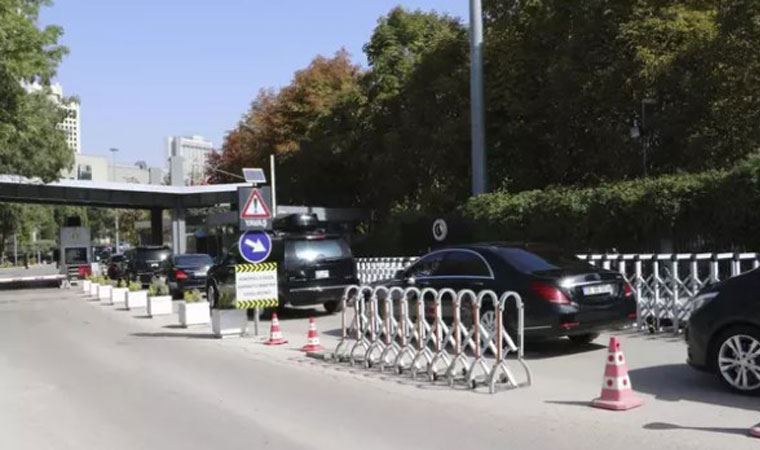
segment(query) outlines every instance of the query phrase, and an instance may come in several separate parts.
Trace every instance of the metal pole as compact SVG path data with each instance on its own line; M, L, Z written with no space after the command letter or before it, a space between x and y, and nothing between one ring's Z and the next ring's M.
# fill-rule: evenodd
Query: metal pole
M254 323L254 334L255 336L259 336L259 332L260 314L260 308L261 307L257 306L254 309L254 316L255 314Z
M17 235L15 232L13 235L14 255L14 266L18 266L18 244Z
M115 212L116 216L115 217L115 253L119 253L120 240L119 229L119 213L117 209Z
M271 197L272 205L271 204L273 220L277 215L276 189L275 161L275 155L271 153L270 158L270 164L271 186Z
M471 138L472 142L471 157L472 172L471 186L473 195L478 195L486 192L487 186L485 143L484 99L483 88L483 29L481 0L470 0L470 34L471 46L470 51L471 63L470 78L471 112Z

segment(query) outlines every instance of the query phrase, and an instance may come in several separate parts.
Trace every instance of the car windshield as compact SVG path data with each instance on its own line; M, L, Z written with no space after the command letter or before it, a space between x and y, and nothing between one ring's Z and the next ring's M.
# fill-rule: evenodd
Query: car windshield
M498 248L496 251L506 262L514 267L518 271L529 274L533 273L585 266L585 264L576 257L556 251L531 252L520 248L506 248Z
M321 240L298 240L290 242L296 259L303 261L310 262L329 259L347 258L351 257L350 251L347 245L341 239L325 239Z
M198 267L209 266L213 264L212 258L210 256L201 254L196 254L192 255L179 255L174 258L174 263L178 266L185 266Z

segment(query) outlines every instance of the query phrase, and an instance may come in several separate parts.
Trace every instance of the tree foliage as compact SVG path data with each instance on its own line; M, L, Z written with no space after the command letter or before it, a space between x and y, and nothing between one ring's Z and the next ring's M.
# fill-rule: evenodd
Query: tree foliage
M760 149L760 3L753 0L589 0L577 3L564 0L487 0L484 5L488 168L492 189L504 192L580 189L640 178L645 171L663 181L673 173L723 171ZM467 30L458 19L434 13L395 8L380 20L364 49L369 65L363 72L352 65L345 53L328 60L318 58L281 91L262 91L241 123L252 126L231 131L217 160L231 173L250 163L265 167L268 154L278 154L282 174L278 195L281 202L366 207L384 214L394 211L448 211L467 200L469 180L469 54ZM531 202L545 201L550 211L554 200L532 193ZM319 60L342 70L317 70ZM667 182L651 182L655 188L669 190Z
M49 99L46 91L29 94L23 89L22 84L36 82L47 85L54 74L58 64L66 52L66 48L57 44L62 32L61 27L49 26L42 29L38 28L37 21L40 8L50 2L42 0L0 0L0 173L42 178L45 182L57 179L61 169L71 166L73 155L66 145L63 132L56 129L56 125L62 121L64 112Z

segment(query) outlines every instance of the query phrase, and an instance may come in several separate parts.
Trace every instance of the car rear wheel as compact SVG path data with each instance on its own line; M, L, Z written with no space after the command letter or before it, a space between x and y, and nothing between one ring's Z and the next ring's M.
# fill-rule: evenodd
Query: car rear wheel
M760 395L760 329L748 326L737 326L723 332L715 342L711 358L720 378L731 390L746 394Z
M208 285L207 290L207 300L209 304L210 308L214 308L216 304L217 300L216 289L213 285Z
M584 334L567 336L573 345L587 345L591 343L599 337L599 333L588 333Z
M342 301L338 300L332 300L324 303L323 305L326 311L331 314L342 311L343 307Z

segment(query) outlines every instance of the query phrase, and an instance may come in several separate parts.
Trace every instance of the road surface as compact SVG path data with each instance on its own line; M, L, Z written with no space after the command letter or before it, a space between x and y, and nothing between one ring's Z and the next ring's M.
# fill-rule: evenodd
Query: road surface
M272 448L371 449L530 448L567 449L590 448L623 449L662 448L674 449L759 448L760 441L746 436L749 427L760 421L759 400L726 393L710 376L695 372L684 365L684 346L680 339L631 335L622 337L634 384L647 404L629 412L609 412L588 407L587 402L598 394L607 350L600 344L572 353L566 343L543 344L528 354L535 377L533 387L490 394L442 386L306 358L297 350L305 341L307 313L294 313L282 319L283 331L290 344L273 349L252 338L216 340L208 337L209 328L176 329L176 316L148 319L143 313L123 311L93 303L74 290L38 289L0 292L0 424L0 449L251 449ZM321 315L317 320L325 345L334 346L338 317Z

